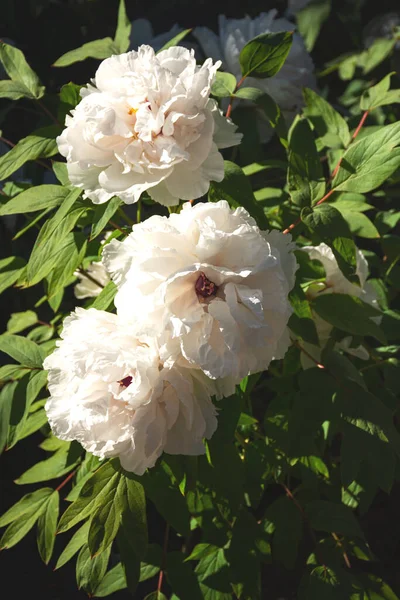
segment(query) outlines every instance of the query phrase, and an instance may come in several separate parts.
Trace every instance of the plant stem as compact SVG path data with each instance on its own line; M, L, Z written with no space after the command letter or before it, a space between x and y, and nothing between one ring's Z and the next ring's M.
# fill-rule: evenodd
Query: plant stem
M122 208L118 208L118 209L117 213L123 218L128 225L132 226L136 223L127 215L126 214Z
M161 567L158 581L157 590L157 597L161 592L163 580L164 572L166 565L166 558L168 547L169 533L170 527L168 523L167 522L164 537L163 551Z
M59 485L55 490L55 491L59 491L72 479L76 472L76 470L73 470Z
M78 271L93 283L99 287L103 289L105 286L102 284L92 276L86 270L81 267L77 269L79 270Z
M136 219L137 223L139 223L141 222L142 210L142 202L140 198L137 203L137 214Z
M62 127L62 125L58 120L49 110L45 105L45 104L40 101L42 100L37 99L36 101L38 105L47 116L57 125L61 127Z
M236 92L243 83L246 77L245 75L244 77L242 77L238 83L237 83L233 93L230 98L229 104L226 113L226 117L229 118L231 114L234 97L235 92Z
M293 502L300 513L304 522L307 526L309 533L314 545L315 549L315 553L319 563L323 566L325 566L324 562L320 555L320 551L315 533L311 526L311 524L302 506L297 500L289 488L282 482L281 485L285 491L288 498Z

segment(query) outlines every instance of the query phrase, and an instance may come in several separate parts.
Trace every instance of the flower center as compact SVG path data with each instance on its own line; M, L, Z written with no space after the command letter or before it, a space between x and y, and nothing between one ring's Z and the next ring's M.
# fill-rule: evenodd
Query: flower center
M130 376L126 376L126 377L119 381L118 382L121 386L126 388L130 385L132 381L132 377Z
M218 290L218 286L209 279L206 276L204 272L200 272L195 284L195 290L198 295L204 298L206 298L216 294Z

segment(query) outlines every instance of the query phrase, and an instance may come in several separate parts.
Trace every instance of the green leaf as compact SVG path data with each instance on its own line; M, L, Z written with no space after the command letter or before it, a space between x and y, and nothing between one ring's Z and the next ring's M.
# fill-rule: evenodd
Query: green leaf
M70 505L61 518L58 527L58 533L63 532L68 530L75 525L92 514L96 507L101 505L103 498L106 496L109 489L114 487L115 481L119 479L120 475L113 467L111 462L107 462L98 468L96 472L88 479L81 489L78 499Z
M57 263L59 257L63 254L65 247L71 244L71 239L68 235L79 219L86 211L86 207L79 205L74 208L71 208L81 193L80 189L73 189L68 195L61 206L53 217L44 223L35 242L27 267L27 280L26 285L34 285L46 276Z
M118 562L118 564L108 571L96 589L94 595L96 597L105 597L110 595L127 587L124 570L122 564Z
M20 541L29 531L40 517L42 512L45 508L49 499L54 492L52 488L43 488L26 495L6 512L0 519L0 526L2 527L11 523L5 532L0 542L0 548L10 548Z
M39 553L44 563L48 564L52 555L54 547L57 521L59 512L59 494L56 489L48 499L45 508L38 519L37 528L38 528L37 541Z
M46 209L53 208L63 202L71 191L61 185L47 184L30 188L13 197L7 202L0 206L0 216L5 215L29 213Z
M332 182L332 189L350 192L365 193L375 189L387 180L400 165L400 148L396 147L400 144L400 121L383 127L372 135L361 139L352 144L346 151L343 156L340 167Z
M302 339L307 342L315 345L319 345L319 339L309 303L306 296L300 286L296 286L290 293L289 298L294 312L289 319L288 326L292 331Z
M120 485L118 490L121 507L121 528L130 532L129 538L129 542L133 551L140 560L144 560L147 552L148 542L147 520L146 513L146 500L143 486L138 482L131 478L122 476Z
M157 53L157 54L171 47L178 46L181 41L192 31L191 27L190 29L186 29L180 32L164 45Z
M215 546L213 553L209 553L200 560L195 570L201 584L201 588L205 599L210 600L231 600L232 596L232 591L230 583L232 580L232 575L230 571L229 564L226 559L223 549Z
M132 548L129 531L126 531L122 526L117 534L117 543L120 554L120 557L124 572L127 586L129 591L132 595L135 593L140 577L140 560L134 551L132 553Z
M312 302L312 307L320 317L334 326L341 330L354 335L366 336L370 336L374 337L383 343L386 343L385 336L379 326L371 320L371 317L376 317L382 314L377 310L357 297L344 294L328 294L316 297Z
M254 38L246 44L240 52L239 59L243 77L247 77L251 75L252 77L265 78L271 77L278 73L285 61L291 48L292 42L293 32L279 32L277 33L261 34Z
M27 417L30 405L31 397L28 397L28 385L32 375L32 372L25 375L19 380L13 395L11 411L9 417L9 423L7 437L7 449L13 447L18 441L20 432L23 427Z
M31 98L33 96L29 90L24 84L17 81L6 80L2 80L0 83L0 98L7 98L15 101L23 97L27 97Z
M331 9L331 0L312 0L296 14L296 19L298 30L305 43L306 48L309 53L313 49L323 24L329 16Z
M76 531L59 557L55 567L55 570L59 569L69 561L87 541L90 523L90 521L87 521Z
M52 161L52 168L56 177L61 184L61 185L66 187L70 185L68 174L67 164L62 162L54 161Z
M241 87L235 92L234 97L251 101L257 105L264 113L270 125L274 128L283 146L287 148L287 126L281 110L279 106L272 97L258 88L246 87Z
M11 413L14 394L18 383L17 381L6 384L2 387L0 391L0 453L3 451L5 446L6 446Z
M120 0L119 7L118 16L117 27L115 35L114 42L118 54L125 53L129 49L130 43L130 37L132 25L127 15L126 11L125 0Z
M51 126L37 130L32 134L22 139L9 151L0 158L0 180L6 179L26 163L26 162L40 158L47 158L55 155L58 151L57 145L55 137L59 132L59 127Z
M78 588L79 589L83 588L91 597L102 580L106 572L108 563L111 546L104 552L93 558L91 557L89 548L85 544L81 549L78 556L76 567L76 577Z
M394 48L396 41L393 37L392 39L383 38L384 37L375 39L372 45L366 50L359 55L359 64L363 69L363 73L366 74L370 72L388 57Z
M86 60L88 58L93 58L102 60L111 56L114 54L118 54L118 50L115 46L114 41L109 37L96 40L86 43L80 47L66 53L56 60L53 66L56 67L65 67L78 62Z
M0 260L0 294L6 289L11 286L17 281L21 274L27 262L22 258L13 256L8 257Z
M341 115L324 99L311 89L305 87L303 94L305 99L306 107L305 113L312 123L317 131L319 136L325 140L325 144L329 147L335 147L339 141L345 148L350 142L351 137L347 123Z
M111 280L104 288L100 293L92 302L89 306L98 310L108 310L113 303L117 291L117 287Z
M274 532L272 542L272 550L274 559L282 563L287 570L293 569L296 561L298 551L298 547L302 537L303 529L303 523L302 516L295 504L288 497L284 496L274 501L268 508L266 515L266 519L274 524Z
M321 531L340 533L347 536L364 538L364 535L357 520L350 509L344 505L322 500L316 500L307 504L305 508L306 513L312 528Z
M81 264L86 252L87 240L85 233L76 233L74 232L67 235L62 245L62 250L57 255L57 262L55 266L51 271L48 277L48 287L47 291L49 299L54 296L70 283L72 277L77 267Z
M41 369L45 355L45 354L42 348L32 341L27 339L24 337L7 333L7 334L0 335L0 351L7 354L26 367Z
M170 552L167 556L166 566L167 570L167 577L171 587L181 600L203 600L203 595L200 589L198 580L189 563L185 562L185 558L182 552Z
M11 523L27 513L36 512L43 503L45 503L52 494L54 490L51 488L41 488L24 496L4 514L0 518L0 527L3 527Z
M344 487L350 486L352 482L358 480L361 473L361 469L364 464L368 474L368 479L380 487L385 493L390 493L393 482L395 471L395 454L382 430L377 426L361 419L357 419L343 425L343 436L341 446L341 461L340 465L342 482Z
M153 577L158 574L161 568L163 560L163 552L160 546L156 544L149 544L147 548L147 552L143 562L141 562L140 577L140 582L145 581Z
M0 42L0 60L12 82L19 83L21 91L23 88L25 91L23 95L33 99L39 99L44 95L45 89L44 87L40 85L39 78L27 63L23 53L19 49L7 44Z
M20 428L18 432L18 441L19 441L29 436L33 433L37 431L42 427L48 423L47 415L44 409L41 409L36 411L31 414L28 414L25 420Z
M36 312L29 310L17 313L12 313L10 318L7 324L7 329L8 333L18 333L23 330L28 328L37 323L38 318Z
M311 213L309 208L302 209L301 218L302 220L312 232L316 233L320 239L324 241L331 247L340 269L346 278L355 283L359 281L356 272L357 265L356 260L356 248L354 242L351 238L349 228L347 223L339 211L328 203L315 206Z
M340 206L337 207L348 224L350 230L352 234L357 236L369 239L375 239L380 237L379 232L375 226L372 222L366 215L352 211L341 210Z
M212 201L216 201L223 199L227 200L233 207L243 206L257 222L259 226L264 229L269 225L261 206L256 202L249 180L244 174L242 169L237 165L230 161L224 161L225 175L222 182L212 182L210 189L210 197Z
M112 486L107 487L107 492L103 495L101 503L98 504L92 515L88 538L88 545L92 556L99 554L111 545L117 534L120 524L120 518L122 513L124 500L123 495L125 491L124 481L119 478L112 478Z
M392 76L395 72L391 72L375 85L366 90L362 95L360 102L360 107L362 111L370 111L380 106L390 105L396 103L400 103L400 89L393 90L389 90Z
M67 112L76 107L79 102L81 101L81 97L80 93L82 86L73 83L72 81L67 84L63 85L60 91L60 100L62 104L66 105L65 108ZM63 162L59 164L64 164Z
M291 127L289 132L288 145L288 155L289 167L287 176L288 190L293 203L298 206L304 207L313 204L322 198L325 192L326 185L323 175L322 169L313 134L308 123L305 119L296 118Z
M212 85L211 90L212 95L222 98L231 96L234 91L236 87L236 79L234 75L230 73L217 71L216 74L215 79Z
M62 448L56 452L49 458L39 462L22 474L15 482L19 485L41 482L61 477L71 471L79 462L79 454L82 450L76 442L76 446L72 445L67 449Z
M121 206L122 202L118 197L114 197L107 202L96 206L95 211L93 217L92 227L91 229L90 240L94 239L101 233L120 206Z
M142 476L141 481L145 489L147 497L152 501L157 510L174 529L182 535L187 536L190 530L190 515L188 511L184 496L182 495L178 486L172 479L171 474L166 464L162 462Z

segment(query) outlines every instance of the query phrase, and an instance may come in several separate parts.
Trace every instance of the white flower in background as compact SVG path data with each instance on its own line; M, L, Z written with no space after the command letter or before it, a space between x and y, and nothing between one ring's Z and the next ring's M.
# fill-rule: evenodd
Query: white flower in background
M182 199L195 199L207 193L211 181L222 181L224 174L223 158L219 150L240 143L241 134L235 133L236 127L231 121L222 117L215 101L209 98L210 88L220 63L214 64L208 58L202 66L197 66L193 52L181 47L172 47L156 55L151 46L141 46L138 50L108 58L101 63L92 84L81 90L82 100L66 119L66 128L57 140L60 153L66 157L70 182L85 191L85 196L97 204L105 202L116 195L129 205L138 200L142 192L147 191L154 200L165 205L175 205Z
M291 311L287 295L293 286L296 267L291 238L276 231L269 233L261 232L253 219L242 207L232 211L226 201L214 203L185 204L181 212L168 217L152 216L143 223L133 226L132 233L122 242L112 240L103 251L103 261L109 273L119 288L115 300L118 315L126 322L132 322L139 332L155 336L167 330L179 342L182 354L192 364L199 367L211 378L231 377L236 383L248 374L266 369L273 357L278 358L287 350L290 340L285 330Z
M88 451L101 458L118 456L124 469L140 474L154 465L161 453L198 455L204 453L203 437L210 438L217 427L216 412L210 397L214 392L213 382L207 379L201 371L194 371L179 364L161 363L157 344L154 339L146 338L137 339L125 323L113 314L98 310L77 308L65 321L61 340L57 342L57 348L44 362L44 368L48 370L48 382L50 397L46 404L46 410L50 425L55 435L64 440L76 440Z
M221 60L225 69L235 75L238 80L242 78L239 60L240 53L245 44L258 35L265 33L272 33L282 31L292 31L295 27L291 22L284 18L276 18L277 10L273 9L266 13L261 13L257 18L252 19L248 16L242 19L229 19L223 15L219 15L219 36L206 27L196 27L193 34L201 45L206 56L210 56L215 60ZM285 63L281 69L273 78L261 79L247 77L243 85L259 88L269 94L281 108L288 123L292 121L299 108L304 105L302 87L316 88L313 62L300 35L295 32L291 49ZM262 128L263 138L265 142L272 133L271 129Z
M155 35L153 29L151 22L145 18L139 18L131 21L130 49L135 50L142 44L148 44L156 51L160 50L163 46L181 32L183 28L176 24L168 31L161 34Z
M372 285L367 282L368 272L368 264L361 251L357 249L357 263L356 272L360 281L360 286L351 283L340 270L332 250L324 242L317 246L305 246L300 249L307 252L311 260L319 260L325 269L326 277L325 282L311 285L305 293L311 299L317 296L328 294L346 294L358 297L363 301L379 309L375 291ZM333 326L314 313L313 316L319 339L320 347L302 341L302 346L318 363L321 358L321 352L330 338ZM369 359L368 351L362 346L352 347L353 336L347 336L337 343L335 347L361 359ZM303 368L314 367L315 363L302 352L301 359Z
M364 29L363 34L363 38L364 46L367 48L371 47L376 40L381 38L394 39L396 32L400 27L400 12L393 11L391 12L385 13L376 17L369 22ZM397 41L395 45L396 50L400 48L400 41ZM397 34L397 40L399 39Z
M287 14L290 15L294 15L301 11L304 8L309 4L310 4L311 0L288 0L288 7Z
M75 271L74 275L80 280L78 284L75 285L74 290L75 297L78 299L82 299L92 297L97 297L110 280L110 278L102 262L92 262L85 270L85 272L79 271Z

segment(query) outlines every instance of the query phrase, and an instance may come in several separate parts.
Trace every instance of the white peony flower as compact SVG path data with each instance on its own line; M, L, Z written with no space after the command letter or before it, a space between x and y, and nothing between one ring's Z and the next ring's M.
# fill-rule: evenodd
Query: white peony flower
M193 34L202 46L206 55L211 57L215 60L221 60L225 69L234 74L239 81L242 77L239 59L240 53L245 44L258 35L265 33L272 33L280 31L293 31L295 26L285 18L276 18L277 10L273 9L266 13L261 13L257 18L252 19L248 16L242 19L228 19L223 14L219 16L219 36L206 27L196 27ZM269 94L281 108L286 119L290 123L300 107L304 105L302 87L316 88L316 81L313 62L305 47L301 36L295 32L291 49L285 63L281 69L273 78L262 79L247 77L243 85L258 88ZM273 131L263 127L263 138L265 142Z
M222 181L224 174L223 158L218 149L240 144L241 134L235 133L236 127L231 121L222 117L215 101L209 98L210 88L220 63L213 65L210 58L200 67L195 64L194 52L182 47L172 47L156 55L152 47L143 45L138 50L106 59L99 66L92 84L81 90L82 100L66 119L66 128L57 140L60 153L67 158L69 179L74 186L84 189L85 195L97 204L105 202L113 196L119 196L126 204L135 203L146 189L153 199L165 205L177 205L180 199L195 199L207 193L211 181Z
M214 391L213 383L205 377L201 371L186 368L181 364L161 363L156 340L149 338L136 338L126 323L113 314L98 310L77 308L64 322L62 338L57 344L58 348L44 361L44 368L48 370L48 382L50 397L46 404L46 410L51 428L56 436L65 440L76 440L88 451L101 458L118 456L124 469L140 474L154 465L161 453L198 455L204 453L203 437L210 438L217 427L216 412L210 398Z
M305 294L310 298L326 294L346 294L355 296L374 307L379 308L375 291L372 285L367 282L368 272L368 264L361 251L357 249L357 263L356 272L360 281L360 286L352 283L341 272L331 248L322 242L319 246L305 246L300 249L307 252L311 260L319 260L325 269L326 281L310 286ZM329 341L333 326L324 320L318 314L313 313L313 317L316 327L320 344L320 348L310 343L302 342L302 346L316 361L320 363L322 350ZM335 348L346 352L361 359L367 360L369 356L367 350L362 346L352 347L353 336L347 336L335 344ZM302 352L301 359L303 368L315 367L315 363Z
M102 262L92 262L84 272L78 270L73 273L80 281L75 285L74 290L75 297L78 299L82 299L92 297L97 297L110 280L110 278Z
M116 311L125 322L133 321L139 332L155 336L166 330L179 342L182 354L190 363L199 367L211 378L231 377L236 383L248 374L266 369L273 357L283 354L288 348L289 338L285 330L291 311L287 295L293 286L296 267L291 238L276 231L269 233L261 232L253 219L242 207L232 211L226 201L214 203L185 204L180 214L172 214L168 217L153 216L143 223L133 226L131 234L122 242L114 240L103 250L103 262L119 289L115 298ZM284 334L285 341L280 343Z

